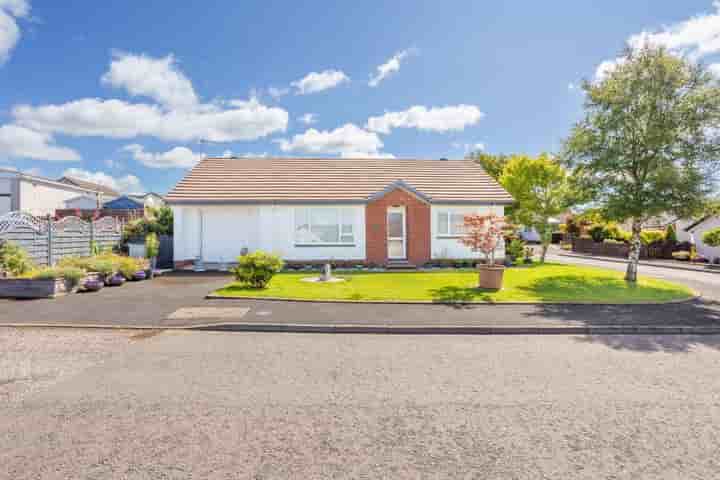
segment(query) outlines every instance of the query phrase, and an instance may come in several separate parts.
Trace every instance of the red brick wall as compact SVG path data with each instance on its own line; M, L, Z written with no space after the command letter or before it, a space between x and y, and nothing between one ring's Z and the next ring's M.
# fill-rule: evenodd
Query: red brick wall
M387 208L394 206L406 206L407 250L408 262L417 265L422 265L430 261L431 255L431 209L429 204L423 202L413 195L401 189L397 189L377 200L366 205L366 250L367 262L377 264L385 264L387 260Z

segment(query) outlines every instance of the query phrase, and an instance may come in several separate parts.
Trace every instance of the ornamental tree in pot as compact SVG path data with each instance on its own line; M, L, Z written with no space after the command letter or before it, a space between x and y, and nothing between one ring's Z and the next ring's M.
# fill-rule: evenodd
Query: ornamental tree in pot
M505 223L503 218L493 214L487 215L475 214L464 216L464 234L460 237L459 242L467 246L474 252L481 252L485 257L485 264L478 263L479 278L478 288L501 290L505 266L495 263L495 254L501 242Z

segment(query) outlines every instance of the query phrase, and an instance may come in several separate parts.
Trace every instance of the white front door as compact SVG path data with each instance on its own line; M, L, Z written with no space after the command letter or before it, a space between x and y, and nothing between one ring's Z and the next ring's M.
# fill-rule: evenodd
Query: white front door
M387 233L388 259L406 259L406 212L405 207L389 207L387 213Z

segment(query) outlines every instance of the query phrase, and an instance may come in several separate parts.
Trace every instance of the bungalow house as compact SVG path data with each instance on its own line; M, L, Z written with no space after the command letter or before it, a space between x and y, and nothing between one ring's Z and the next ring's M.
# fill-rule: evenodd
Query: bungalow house
M276 253L289 262L305 263L332 260L339 263L410 266L421 265L436 259L473 259L479 255L459 243L464 216L473 213L503 215L504 206L512 202L512 197L476 163L470 160L332 159L294 158L206 158L196 165L165 198L174 211L174 260L177 268L190 266L197 258L206 263L231 262L243 251L263 250Z

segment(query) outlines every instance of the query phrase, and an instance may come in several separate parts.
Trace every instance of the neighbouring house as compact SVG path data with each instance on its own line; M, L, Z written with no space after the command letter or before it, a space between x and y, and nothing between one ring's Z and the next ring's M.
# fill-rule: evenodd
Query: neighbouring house
M134 199L127 195L123 195L108 202L105 202L102 206L103 209L118 210L136 210L144 212L145 206L142 202Z
M52 215L59 209L96 208L113 195L117 197L117 193L103 186L86 182L79 184L68 182L66 176L59 180L55 180L27 174L14 170L0 168L0 215L13 211L23 211L37 216Z
M157 208L161 207L166 204L163 196L158 194L154 192L149 192L147 193L138 193L128 194L127 197L137 202L142 204L146 208Z
M243 251L263 250L278 253L285 261L302 263L332 261L339 263L386 265L421 265L439 259L474 259L480 256L459 242L465 215L474 213L503 215L505 205L512 203L512 197L476 163L470 160L339 159L284 158L207 158L198 163L165 198L174 211L174 257L176 268L190 266L197 258L206 263L231 262Z
M661 215L648 219L643 226L643 230L666 230L668 226L672 225L674 228L676 233L677 241L680 242L690 241L690 233L686 229L695 222L695 220L678 218L678 217L670 215Z
M706 245L702 240L703 234L708 231L716 228L720 228L720 216L714 215L709 215L688 226L685 231L689 237L691 234L694 240L697 252L699 255L711 261L717 258L720 258L720 248Z

